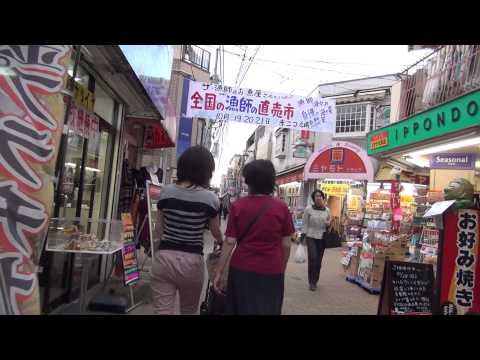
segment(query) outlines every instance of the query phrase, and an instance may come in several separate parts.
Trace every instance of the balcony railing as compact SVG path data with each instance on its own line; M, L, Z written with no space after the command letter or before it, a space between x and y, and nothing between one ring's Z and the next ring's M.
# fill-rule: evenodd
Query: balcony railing
M472 91L480 88L480 45L446 45L438 48L431 54L416 64L405 71L402 75L403 76L400 104L400 121L417 113L428 109Z
M211 53L197 46L193 45L184 45L183 48L182 60L186 61L195 65L208 72L210 68L210 59Z

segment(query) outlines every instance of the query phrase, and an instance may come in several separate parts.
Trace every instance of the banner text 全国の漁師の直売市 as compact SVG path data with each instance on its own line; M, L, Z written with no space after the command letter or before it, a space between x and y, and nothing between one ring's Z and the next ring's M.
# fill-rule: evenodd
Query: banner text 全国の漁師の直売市
M190 81L186 117L195 117L206 118L221 121L230 121L267 126L333 133L336 119L336 100L311 97L304 97L268 92L259 90L236 88L221 85Z

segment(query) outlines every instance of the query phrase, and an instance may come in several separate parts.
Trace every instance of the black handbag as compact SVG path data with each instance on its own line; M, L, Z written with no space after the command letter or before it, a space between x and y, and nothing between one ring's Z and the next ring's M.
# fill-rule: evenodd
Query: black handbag
M336 248L341 247L341 240L340 236L336 230L332 227L331 228L330 226L324 234L324 242L325 248Z

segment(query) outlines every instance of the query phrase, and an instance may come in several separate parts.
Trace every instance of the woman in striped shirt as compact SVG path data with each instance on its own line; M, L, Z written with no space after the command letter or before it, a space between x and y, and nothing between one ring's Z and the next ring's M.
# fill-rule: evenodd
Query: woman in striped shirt
M212 192L207 190L215 167L214 158L208 150L200 146L189 147L180 157L177 166L177 183L165 186L162 190L158 204L158 217L160 244L154 256L151 285L153 294L155 314L173 314L177 290L179 293L181 314L190 315L197 313L204 280L203 239L204 229L207 223L214 238L218 243L223 241L220 229L218 214L220 205L218 197Z

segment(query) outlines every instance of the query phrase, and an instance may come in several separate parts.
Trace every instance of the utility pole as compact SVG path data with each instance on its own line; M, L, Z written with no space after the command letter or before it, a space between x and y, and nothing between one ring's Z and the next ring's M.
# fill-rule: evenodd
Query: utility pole
M221 82L220 76L218 74L218 63L220 55L220 47L217 47L216 52L215 62L214 73L210 78L210 82L213 84L220 84ZM212 128L214 121L209 119L207 119L208 123L206 127L206 131L204 131L202 142L202 144L206 144L208 138L211 137ZM212 144L210 146L210 152L212 149L212 145L213 145L213 150L216 150L215 145L216 144Z

